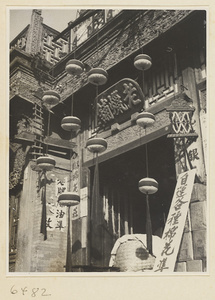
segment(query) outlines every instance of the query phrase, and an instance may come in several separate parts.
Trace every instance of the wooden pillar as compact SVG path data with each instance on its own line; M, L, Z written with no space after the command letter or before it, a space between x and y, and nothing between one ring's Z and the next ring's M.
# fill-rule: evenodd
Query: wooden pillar
M13 244L14 235L13 228L14 211L15 207L15 197L13 194L10 198L10 208L9 225L9 251L11 251L11 248Z
M23 183L23 191L20 200L20 207L19 222L17 240L17 256L15 268L15 272L30 272L31 270L32 249L33 239L34 239L33 232L33 226L34 206L36 195L36 179L37 173L32 170L29 163L27 167L29 172L25 172Z

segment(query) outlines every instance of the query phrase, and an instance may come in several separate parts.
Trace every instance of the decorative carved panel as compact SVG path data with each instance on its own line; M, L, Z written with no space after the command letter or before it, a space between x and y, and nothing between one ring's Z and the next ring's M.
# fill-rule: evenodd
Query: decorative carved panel
M133 23L126 26L119 31L117 36L101 49L97 49L95 53L91 53L90 57L84 62L90 66L98 66L107 70L118 63L120 61L144 46L187 16L192 12L188 10L168 10L166 11L150 11L140 19L136 19ZM57 83L63 86L63 90L61 94L62 101L70 95L82 87L87 84L87 75L84 71L80 76L65 76ZM166 78L164 88L165 93L171 93L174 79L171 71L169 75L159 75L162 83L162 77ZM152 90L150 101L154 101L154 97L158 94L158 89L162 88L162 84L157 84L156 89Z
M98 123L99 128L101 129L105 128L114 122L121 123L129 119L131 114L143 108L144 104L144 96L140 87L137 82L128 78L126 78L121 80L99 95L98 94L97 101Z

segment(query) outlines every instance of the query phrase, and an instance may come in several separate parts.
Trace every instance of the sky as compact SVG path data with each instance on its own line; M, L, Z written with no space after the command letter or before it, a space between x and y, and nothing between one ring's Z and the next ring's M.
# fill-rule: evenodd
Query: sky
M68 26L68 23L76 18L76 14L77 10L69 8L67 9L63 8L63 9L58 8L56 9L42 9L42 11L43 23L61 32L63 30ZM9 39L11 41L29 24L30 24L32 12L32 9L26 8L28 9L18 9L12 8L14 9L10 9L8 14L9 18L9 26L10 30ZM37 7L37 9L41 9L39 8Z

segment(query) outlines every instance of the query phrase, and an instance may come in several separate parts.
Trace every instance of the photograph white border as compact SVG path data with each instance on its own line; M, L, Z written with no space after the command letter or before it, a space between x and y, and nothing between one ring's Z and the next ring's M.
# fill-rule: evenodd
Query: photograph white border
M7 183L8 173L6 164L9 160L7 150L9 136L8 135L8 122L7 118L8 106L9 101L7 92L9 88L7 79L9 75L8 68L4 61L9 62L8 49L9 40L8 37L8 10L12 8L29 9L36 8L51 9L53 4L56 9L64 9L68 7L75 9L81 6L88 8L103 8L108 7L123 8L119 5L113 5L110 3L103 5L87 1L81 2L80 6L69 5L68 1L58 4L58 1L52 1L52 6L46 1L37 1L37 5L24 1L2 1L1 6L1 14L2 18L1 25L3 36L7 33L6 43L1 44L1 65L4 66L6 71L1 74L3 105L1 120L1 157L4 168L4 172L1 176L3 187L3 198L4 226L0 230L1 244L1 263L2 267L0 272L1 286L0 294L5 293L5 299L20 299L27 298L27 294L23 295L20 287L26 286L28 281L30 290L34 286L43 286L46 281L47 287L51 287L52 293L51 299L59 299L63 294L64 299L71 299L79 297L79 299L96 299L100 297L110 299L111 295L115 298L119 297L119 292L124 299L144 297L155 300L157 296L162 299L179 299L182 297L185 299L214 299L215 291L215 287L214 253L213 249L214 243L214 218L212 214L214 210L213 195L211 188L208 188L208 200L209 204L207 209L209 214L208 229L208 252L210 264L208 264L209 270L207 273L181 273L164 275L150 274L140 274L128 273L112 274L90 273L70 275L63 273L19 273L12 275L7 272L8 260L6 267L5 259L8 249L7 245L8 239L6 231L8 220L8 205L6 199L8 199ZM157 9L194 9L196 10L207 9L207 19L211 21L207 28L207 60L208 72L207 89L208 93L207 98L209 109L209 121L208 158L208 171L209 169L208 187L212 182L212 167L214 164L212 153L214 146L214 123L212 115L214 111L213 99L214 91L214 59L213 55L215 32L214 18L215 6L213 1L205 1L205 5L200 5L200 1L181 1L179 6L175 1L167 1L171 4L164 4L160 5L158 1L151 1L152 5L144 5L144 3L139 3L132 5L129 3L123 7L137 9L148 9L152 8ZM10 294L10 288L13 284L19 286L20 290L19 294ZM70 279L73 281L71 289L68 284ZM84 282L87 286L84 292ZM94 288L96 292L92 292Z

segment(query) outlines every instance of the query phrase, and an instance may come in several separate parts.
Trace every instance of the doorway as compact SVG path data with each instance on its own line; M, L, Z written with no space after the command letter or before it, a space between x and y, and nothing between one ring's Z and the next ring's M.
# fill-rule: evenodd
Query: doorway
M146 176L145 145L139 147L105 162L100 165L100 194L102 195L103 207L103 220L105 229L103 235L103 265L108 266L111 251L116 240L125 234L146 233L145 222L146 224L146 206L145 195L140 192L138 188L138 181ZM153 235L162 236L162 235L172 199L176 183L176 178L173 141L165 136L148 143L148 153L149 177L153 178L158 181L159 187L157 193L149 196L149 201Z

